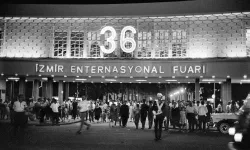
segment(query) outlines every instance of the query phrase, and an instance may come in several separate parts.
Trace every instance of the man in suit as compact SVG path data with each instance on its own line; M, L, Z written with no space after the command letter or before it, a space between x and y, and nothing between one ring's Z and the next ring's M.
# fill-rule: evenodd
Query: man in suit
M141 106L140 114L141 118L142 128L140 129L144 129L145 128L145 124L148 112L148 105L146 103L146 99L143 99L143 104Z
M123 103L120 108L120 114L122 122L122 126L123 128L126 127L129 116L129 107L130 106L126 105L126 101L123 101Z
M149 128L147 129L151 129L152 128L153 120L153 102L151 101L149 101L149 105L148 114L148 120Z

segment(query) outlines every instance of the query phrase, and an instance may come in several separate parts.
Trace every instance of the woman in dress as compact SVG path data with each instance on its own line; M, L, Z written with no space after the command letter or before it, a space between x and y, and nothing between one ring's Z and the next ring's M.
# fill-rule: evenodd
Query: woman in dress
M113 101L110 107L110 126L113 127L114 127L114 122L116 118L116 114L117 116L116 111L116 106Z
M102 110L99 106L99 104L96 104L96 108L94 109L95 119L96 121L97 119L97 123L99 123L100 115L101 117Z
M183 105L180 109L180 131L184 132L184 129L186 125L186 111L184 106Z

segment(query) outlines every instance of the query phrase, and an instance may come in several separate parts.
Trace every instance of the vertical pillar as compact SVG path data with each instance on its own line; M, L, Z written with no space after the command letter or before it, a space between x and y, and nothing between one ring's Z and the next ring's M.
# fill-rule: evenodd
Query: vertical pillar
M25 78L26 77L20 77L19 82L19 94L20 94L24 95L25 98Z
M64 103L63 102L63 80L59 80L58 85L58 99L60 104Z
M65 85L65 99L67 100L69 96L69 82L66 82Z
M221 85L221 95L222 103L223 111L225 111L227 103L230 101L231 101L232 97L231 84L231 79L227 79L225 83L224 81Z
M0 80L0 89L1 93L0 91L0 97L3 101L4 103L6 96L6 80Z
M198 101L200 100L200 92L199 94L200 87L199 80L200 82L199 78L196 78L195 81L195 100Z
M46 90L47 92L47 82L44 82L43 80L42 85L42 97L47 97Z
M46 93L46 97L51 99L53 95L53 78L49 77L48 76L47 88Z
M58 89L58 99L60 104L64 103L63 102L63 80L59 80Z
M34 99L34 101L37 101L39 96L39 80L35 79L33 82L33 89L32 96Z
M166 103L169 99L169 94L170 88L170 84L165 84L165 101Z

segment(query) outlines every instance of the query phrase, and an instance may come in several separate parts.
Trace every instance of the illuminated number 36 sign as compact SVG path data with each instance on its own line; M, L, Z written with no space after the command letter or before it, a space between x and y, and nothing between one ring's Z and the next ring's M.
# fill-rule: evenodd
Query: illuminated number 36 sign
M130 53L134 51L136 47L136 43L134 39L129 37L125 37L125 33L128 31L131 31L134 35L136 32L136 31L134 27L130 26L127 26L123 28L121 32L120 39L120 45L122 50L127 53ZM100 33L102 36L106 31L110 31L111 32L111 36L105 40L111 44L111 45L110 49L106 49L102 44L100 47L103 52L106 53L110 54L111 53L115 50L117 46L114 40L115 39L117 34L116 33L115 29L114 28L110 26L107 26L103 28ZM124 45L128 42L131 43L131 47L128 48Z

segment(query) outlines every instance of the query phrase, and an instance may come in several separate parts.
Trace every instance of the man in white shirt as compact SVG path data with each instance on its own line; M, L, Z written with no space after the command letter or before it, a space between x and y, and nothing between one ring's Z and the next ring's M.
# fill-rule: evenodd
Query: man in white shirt
M24 100L24 96L22 95L18 95L17 100L18 101L15 101L13 105L14 114L14 118L15 134L16 132L18 127L24 127L28 120L28 118L25 114L25 109L26 111L27 106L26 102Z
M201 130L201 123L203 127L202 128L204 129L202 129L205 134L206 130L206 115L208 111L206 106L204 106L204 101L201 101L201 104L198 108L198 112L199 126L199 130Z
M58 101L54 99L53 98L52 103L50 106L51 110L52 108L53 116L52 114L53 118L52 121L52 125L59 125L59 113L58 106L59 108L59 103L56 102Z
M81 123L79 130L78 129L77 134L81 134L82 126L85 125L88 127L86 129L88 130L89 129L91 125L87 123L85 119L86 119L87 112L89 108L88 109L89 104L88 106L88 102L86 99L81 101L78 103L78 108L80 113Z

